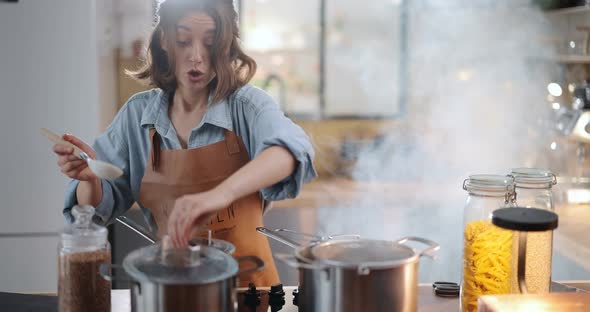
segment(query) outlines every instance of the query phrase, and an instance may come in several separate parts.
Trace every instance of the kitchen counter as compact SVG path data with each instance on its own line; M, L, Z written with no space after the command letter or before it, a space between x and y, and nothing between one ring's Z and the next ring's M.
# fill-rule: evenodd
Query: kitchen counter
M434 294L431 284L420 284L418 291L418 312L424 312L459 311L459 297L451 298L447 298L436 296ZM126 312L130 311L130 299L128 290L113 290L112 297L112 312ZM561 281L563 284L581 289L583 290L590 291L590 281ZM287 287L286 292L290 293L292 287Z
M418 312L430 312L453 311L459 311L459 302L458 298L448 298L438 297L433 294L432 286L429 284L419 285ZM128 290L113 290L112 295L112 312L130 312L130 299Z
M5 293L0 293L0 310L3 311L7 308L14 312L27 311L49 311L53 312L57 311L57 301L54 294L46 294L35 296L35 300L27 299L27 295L21 295L11 296ZM449 298L438 297L434 295L431 284L420 284L418 291L418 312L422 312L459 311L459 297ZM111 312L131 312L131 307L129 290L113 290L111 298L112 305ZM561 281L561 283L578 288L583 290L590 291L590 281L580 280L578 281ZM296 307L285 308L283 312L296 312ZM296 287L285 287L286 294L290 294ZM22 307L26 303L18 303L27 300L28 310ZM34 303L28 301L36 301Z
M10 310L12 312L36 311L41 312L53 312L57 311L57 301L54 294L36 294L36 296L0 293L0 311ZM459 303L458 298L445 298L434 296L431 284L419 285L418 312L458 311L459 307ZM128 289L112 290L111 297L111 312L131 312L130 294ZM292 286L290 287L285 287L285 300L292 300L291 292L296 288ZM290 305L286 306L280 311L289 312L297 312L297 307Z
M557 205L555 211L559 216L559 225L554 234L554 249L561 253L586 270L590 271L590 236L586 233L590 233L590 205L586 204L578 204L576 205Z
M431 284L420 284L418 292L418 312L424 312L459 311L459 297L451 298L438 297L434 295ZM113 290L112 297L112 312L126 312L130 311L130 299L128 290ZM590 281L562 281L561 283L588 291L590 291Z

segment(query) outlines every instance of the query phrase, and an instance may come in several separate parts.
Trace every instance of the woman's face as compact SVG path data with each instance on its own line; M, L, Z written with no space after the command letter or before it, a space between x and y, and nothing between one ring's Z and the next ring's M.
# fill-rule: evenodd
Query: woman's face
M211 66L210 55L215 33L215 24L213 20L209 15L199 12L187 13L176 25L175 41L173 44L176 63L175 73L179 87L186 88L192 91L200 91L207 87L210 82L215 78L215 73Z

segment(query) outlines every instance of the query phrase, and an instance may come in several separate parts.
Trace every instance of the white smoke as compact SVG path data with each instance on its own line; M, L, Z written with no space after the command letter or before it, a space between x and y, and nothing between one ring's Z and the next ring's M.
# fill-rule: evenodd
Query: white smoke
M356 180L366 182L358 185L363 196L336 206L324 207L318 211L318 225L320 233L354 233L373 238L392 239L410 235L428 238L441 244L438 261L420 261L421 281L446 280L459 281L462 246L463 211L467 194L462 189L462 181L471 174L484 173L507 174L511 168L523 166L547 166L544 155L548 152L550 141L542 125L550 110L545 87L550 82L554 64L547 61L553 53L546 39L552 31L542 12L527 1L475 1L445 0L441 1L409 1L409 43L408 47L409 65L407 114L399 120L400 125L394 133L387 133L384 140L361 151L353 175ZM379 58L365 65L370 68L379 67Z

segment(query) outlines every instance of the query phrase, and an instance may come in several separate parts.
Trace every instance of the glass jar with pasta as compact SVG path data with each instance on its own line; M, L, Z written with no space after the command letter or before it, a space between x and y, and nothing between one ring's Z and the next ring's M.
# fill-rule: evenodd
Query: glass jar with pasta
M514 194L514 177L497 175L472 175L464 182L463 187L468 193L464 212L463 255L463 265L461 287L461 312L468 312L477 311L477 300L479 296L491 294L507 294L511 292L512 250L513 232L497 227L491 223L490 216L495 209L511 207Z

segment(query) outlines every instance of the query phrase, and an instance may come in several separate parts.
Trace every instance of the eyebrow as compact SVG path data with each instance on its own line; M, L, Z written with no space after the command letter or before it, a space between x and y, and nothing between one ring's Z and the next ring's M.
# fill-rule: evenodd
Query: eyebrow
M190 32L192 32L192 29L186 26L182 25L177 25L176 28L178 30L184 30Z
M177 25L176 27L177 31L180 30L189 31L187 32L192 32L192 29L186 26L182 25ZM210 29L205 32L207 35L211 35L215 33L215 29L213 28L214 29Z

